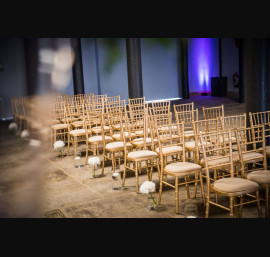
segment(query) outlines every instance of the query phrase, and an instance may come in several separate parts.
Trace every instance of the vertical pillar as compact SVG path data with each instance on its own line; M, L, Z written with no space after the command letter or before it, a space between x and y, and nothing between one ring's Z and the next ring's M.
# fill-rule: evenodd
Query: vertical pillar
M25 63L26 73L27 91L27 95L32 95L37 94L38 86L38 39L36 38L25 38L24 41L24 45Z
M242 39L238 39L239 58L239 78L238 76L239 82L239 103L245 103L246 99L245 92L245 63L244 56L245 58L244 49L244 40Z
M270 75L269 71L270 65L270 39L244 39L245 43L245 64L246 100L246 113L252 112L256 112L270 110ZM249 120L247 124L249 127Z
M188 74L188 39L186 38L182 38L178 40L179 42L178 44L180 47L178 51L178 65L179 65L180 62L180 70L179 67L178 67L178 71L182 72L181 73L180 75L178 72L178 80L179 82L181 81L181 84L179 83L179 89L180 87L182 90L182 95L183 99L188 99L190 98L189 93ZM180 81L180 76L181 78L181 80Z
M129 98L138 98L143 97L142 73L141 62L141 55L140 38L126 38L126 44L127 62L128 80Z
M84 94L85 92L84 87L83 68L82 59L81 42L80 38L71 38L71 46L74 52L74 63L72 68L73 74L73 78L74 94Z

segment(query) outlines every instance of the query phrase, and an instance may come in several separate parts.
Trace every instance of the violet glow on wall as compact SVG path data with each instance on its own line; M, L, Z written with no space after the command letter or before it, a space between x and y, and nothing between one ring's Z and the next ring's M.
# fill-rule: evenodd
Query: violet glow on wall
M212 38L193 38L189 40L188 50L189 54L188 58L189 84L190 92L200 92L198 93L207 92L211 92L211 77L215 77L218 76L219 63L218 62L218 39Z

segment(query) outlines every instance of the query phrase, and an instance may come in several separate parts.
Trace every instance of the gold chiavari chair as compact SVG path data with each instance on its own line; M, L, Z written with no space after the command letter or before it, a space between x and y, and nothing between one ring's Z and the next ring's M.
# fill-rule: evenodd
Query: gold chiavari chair
M198 109L193 109L195 110L185 111L176 111L175 109L175 117L176 123L180 123L184 122L185 124L184 131L184 135L185 139L190 140L194 140L194 134L193 127L192 125L194 121L198 121Z
M135 173L136 187L136 193L139 193L139 172L140 174L142 169L146 169L147 173L148 179L150 182L152 180L153 168L156 167L159 169L158 162L158 155L153 149L149 150L146 144L146 137L143 137L143 147L139 150L135 148L131 152L129 147L128 146L131 141L132 138L130 126L131 123L127 120L126 122L126 126L122 126L122 130L124 145L124 164L122 184L123 188L125 186L126 172L127 170L131 170Z
M89 154L90 151L95 156L99 155L99 152L103 145L108 143L113 142L113 138L110 135L110 130L106 128L108 127L109 129L109 123L108 114L106 113L101 113L97 111L92 110L91 112L87 112L84 119L84 125L89 133L85 133L86 155L85 160L85 164L89 163L88 162L88 158ZM96 125L97 123L101 134L97 134L95 128L97 127ZM94 135L93 131L95 131Z
M236 137L234 129L246 128L246 113L238 115L223 116L219 117L221 130L225 130L223 131L230 130L231 132L232 138L232 147L233 151L237 151L238 148L237 147ZM225 140L227 140L226 138Z
M162 126L161 127L157 126L156 129L156 133L158 137L158 148L155 150L159 153L160 167L160 180L159 195L158 204L161 204L163 185L171 187L175 189L175 212L179 214L179 186L185 185L187 191L187 195L189 199L190 197L189 185L192 183L194 184L200 183L202 195L203 203L204 201L204 196L203 183L202 179L201 174L202 167L200 165L186 161L183 127L183 124L175 123L177 124L168 124L168 129L164 130ZM174 181L169 180L168 177L168 175L170 179L172 176ZM177 129L174 127L177 126Z
M249 116L250 126L252 127L263 124L265 128L265 137L266 153L266 157L269 158L270 156L270 111L264 111L260 112L249 112ZM269 165L268 168L270 168Z
M269 197L270 175L270 170L267 169L266 147L265 142L265 129L263 124L259 125L253 125L252 127L235 129L237 140L239 159L241 167L241 177L246 178L255 182L259 184L260 188L265 189L265 217L269 219Z
M74 155L78 154L77 153L77 149L80 142L81 143L85 142L86 135L90 134L92 132L86 128L86 125L87 121L79 124L74 123L79 120L79 115L77 111L77 107L75 103L76 102L70 101L68 105L66 105L65 112L65 119L67 123L68 127L68 138L67 155L69 155L70 147L70 145L72 145L74 149Z
M131 139L131 143L137 150L144 149L152 149L153 146L152 143L157 144L157 139L152 137L151 132L151 126L149 117L147 109L145 109L145 114L143 120L143 122L141 122L141 116L138 121L137 119L136 121L135 114L132 118L130 115L126 116L131 118L127 118L128 129L130 130ZM131 136L133 135L137 136L135 137ZM131 112L126 113L128 114Z
M18 130L21 131L24 129L26 129L25 110L24 107L24 97L20 96L22 97L15 97L11 99L11 102L13 110L14 121L17 125L18 126Z
M262 215L259 193L259 184L244 178L236 177L234 170L234 164L231 139L231 131L220 131L218 132L200 134L200 142L203 154L204 168L206 176L206 206L205 217L208 218L209 214L210 205L218 207L229 212L231 218L236 217L241 217L243 205L257 203L258 215L260 218ZM211 179L210 172L217 169L227 170L231 177L219 178L213 180ZM215 193L215 201L213 197L211 193ZM229 198L229 205L226 200ZM228 141L224 139L228 137ZM217 200L219 195L219 201Z
M104 173L105 162L109 160L111 161L111 168L112 172L115 172L116 168L119 167L120 170L121 160L124 155L124 141L123 137L124 137L122 129L120 130L120 134L118 140L113 142L109 141L108 143L108 136L106 139L106 133L104 129L102 129L102 134L103 152L102 173L103 175ZM118 120L120 123L120 128L122 128L122 122L125 122L125 113L124 113L119 116L118 115ZM130 151L133 147L132 143L127 142L126 145L127 150ZM117 158L118 159L118 167L117 165Z
M124 99L125 100L120 100L118 103L114 102L115 103L107 102L106 105L106 113L108 113L110 118L110 123L111 129L112 134L116 133L120 133L121 129L121 124L124 124L123 120L122 122L122 117L125 117L126 113L126 100Z
M52 100L51 121L51 146L53 146L53 145L58 139L64 141L62 142L66 142L66 140L68 137L68 126L67 122L63 122L61 121L65 120L65 105L64 101L56 101Z
M203 115L204 119L211 119L218 118L222 116L224 116L224 105L219 105L221 106L209 107L202 107Z

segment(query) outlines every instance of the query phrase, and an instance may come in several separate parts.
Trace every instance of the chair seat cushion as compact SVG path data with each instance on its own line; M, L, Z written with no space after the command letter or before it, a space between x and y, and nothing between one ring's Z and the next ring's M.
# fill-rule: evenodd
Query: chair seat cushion
M167 146L169 147L164 146L163 148L162 146L162 153L164 154L173 153L182 152L183 148L180 146ZM161 151L159 150L161 149L157 148L154 150L159 153Z
M195 141L186 141L185 144L185 148L188 150L195 150L196 144L195 146ZM198 144L199 148L201 144L199 141ZM210 145L210 142L206 143ZM204 144L206 144L205 142Z
M102 142L103 141L103 137L100 135L98 136L93 136L88 139L89 142ZM113 141L112 137L108 136L105 136L105 141Z
M154 157L159 155L155 152L150 150L139 150L141 151L137 151L129 152L127 156L128 157L134 159L140 159L146 157L146 158L149 157Z
M222 157L217 159L212 158L214 159L208 159L208 166L223 166L221 165L225 164L229 162L229 157ZM237 162L239 159L239 154L237 152L233 152L233 162ZM201 159L200 162L200 166L201 164L204 168L205 166L205 164L204 159Z
M79 120L77 121L75 121L71 123L71 125L76 126L83 126L84 122L85 121Z
M203 168L199 165L194 163L188 162L173 162L175 163L171 163L165 166L164 170L171 173L186 173L199 170Z
M51 126L52 128L53 129L57 129L55 130L59 129L63 129L68 128L68 125L64 123L60 123L62 124L55 124Z
M134 133L130 133L130 134L128 132L124 132L125 137L128 138L130 135L131 137L132 138L136 137L138 136ZM117 139L119 139L121 135L120 133L115 133L117 134L113 134L112 137L112 138Z
M70 133L70 135L78 136L85 135L86 131L85 129L74 129L76 130L71 130ZM88 129L88 133L91 133L90 129L89 131Z
M54 120L51 120L51 123L52 125L61 124L61 121L56 119L52 119Z
M101 126L95 126L97 127L92 127L91 129L93 133L100 133L101 131ZM104 131L108 131L110 129L109 126L104 126L103 129L104 127Z
M194 131L190 130L191 131L185 131L184 133L184 137L187 139L194 137Z
M248 162L252 162L259 161L258 159L262 159L263 158L263 154L255 152L249 152L247 153L243 153L243 160ZM256 159L253 161L248 159Z
M219 179L214 182L213 184L213 188L214 188L227 193L234 193L239 192L252 190L254 189L255 190L259 188L259 186L257 183L247 179L241 178L222 178L224 179Z
M107 146L104 148L109 149L111 150L112 149L120 148L124 149L124 142L120 141L116 142L112 142L105 145ZM130 143L126 143L127 148L128 147L132 147L132 144Z
M266 146L265 149L267 158L268 157L270 157L270 146ZM261 147L260 149L262 149Z
M266 156L269 157L270 157L270 146L266 146L265 151L266 149Z
M133 140L132 141L131 143L135 145L141 146L144 145L144 139L142 138L137 138ZM152 143L152 139L150 138L145 138L146 144L150 144ZM154 143L156 143L159 141L156 139L154 139Z
M144 130L138 130L134 132L137 136L143 136L144 134ZM148 131L149 134L151 132L149 128Z
M269 184L270 182L270 170L256 170L254 171L253 171L247 174L247 179L257 182L259 184Z

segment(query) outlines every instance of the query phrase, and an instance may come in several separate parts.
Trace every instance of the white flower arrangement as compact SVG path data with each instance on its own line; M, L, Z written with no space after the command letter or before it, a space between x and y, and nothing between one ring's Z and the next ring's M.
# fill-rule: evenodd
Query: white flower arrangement
M16 131L18 127L16 123L14 122L13 122L9 124L9 130L12 131Z
M26 138L30 136L28 135L30 135L28 130L23 130L21 134L21 138Z
M145 181L140 187L140 192L144 194L148 194L154 192L155 192L155 183L151 181Z
M99 157L89 157L88 160L88 164L92 166L93 166L93 177L96 177L95 170L96 170L96 166L101 164L101 161Z
M102 164L101 163L101 161L99 157L89 157L88 160L88 164L93 166L98 165Z
M54 150L60 149L59 150L61 157L64 157L63 149L62 149L65 145L65 143L63 141L59 140L55 142L54 145Z
M151 193L155 192L156 188L156 186L154 182L150 181L145 181L140 187L140 192L143 194L149 194L151 197L155 205L157 205L157 204Z
M59 140L55 142L54 145L54 150L60 149L64 147L65 145L65 143L63 141Z

